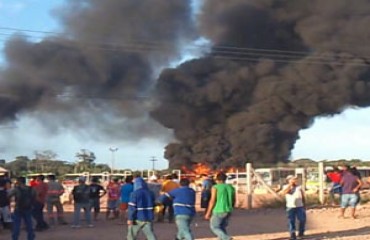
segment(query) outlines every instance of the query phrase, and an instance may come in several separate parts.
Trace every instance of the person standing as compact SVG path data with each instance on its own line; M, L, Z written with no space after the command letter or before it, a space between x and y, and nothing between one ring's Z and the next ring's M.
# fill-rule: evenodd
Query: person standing
M34 184L33 189L35 190L36 194L36 200L34 204L33 211L32 213L34 218L36 221L36 225L35 230L37 231L41 231L45 230L49 228L48 224L46 223L44 219L43 210L45 205L47 192L48 192L48 185L44 181L45 178L44 175L40 175L36 177L36 184Z
M207 210L211 196L211 190L213 185L214 185L213 181L211 177L206 175L207 174L202 174L201 177L202 181L201 196L201 202L200 204L202 209L205 209L204 213L207 213Z
M136 240L138 234L142 230L148 240L155 240L157 239L153 231L154 210L155 202L154 194L149 190L145 181L141 177L137 177L134 181L134 190L130 196L130 200L128 204L128 218L127 222L128 226L127 240Z
M304 236L306 220L305 199L303 189L297 183L297 179L294 175L289 175L286 179L288 183L287 185L283 187L282 193L285 195L286 201L287 214L289 226L290 240L297 240L296 231L296 220L297 218L299 223L298 236L299 238L303 238Z
M121 205L120 203L121 219L123 221L125 221L126 216L126 212L128 208L128 204L130 199L131 194L133 191L133 177L134 176L130 175L125 178L125 184L123 184L120 191L121 195Z
M158 202L159 199L162 186L158 181L158 177L155 175L151 175L148 182L148 186L149 190L153 192L155 197L156 205L154 211L155 219L154 221L156 222L163 221L162 216L163 208L163 204Z
M4 229L11 229L12 218L11 217L10 202L8 197L8 193L7 182L4 176L0 176L0 219L2 219L2 222Z
M48 219L49 225L53 225L55 224L55 220L53 210L54 206L56 207L57 213L57 217L58 223L62 225L66 225L67 223L64 219L64 213L63 206L60 200L60 196L64 193L64 187L60 183L56 181L56 179L55 175L49 175L47 176L48 182L48 190L46 200L47 209L48 215Z
M164 193L168 193L173 190L177 188L179 188L179 184L172 179L173 177L172 175L168 175L165 177L165 181L163 182L161 191ZM170 223L173 222L174 214L174 212L172 200L169 199L168 201L164 202L163 206L162 215L161 219L164 219L166 212L167 210L168 212L168 219Z
M227 234L226 228L228 225L229 219L233 210L235 202L235 190L233 186L225 183L227 176L225 173L221 172L216 175L216 185L213 186L211 192L211 197L205 218L205 219L210 220L210 227L212 232L221 240L229 240L233 238Z
M117 178L114 178L113 181L110 182L107 187L107 192L108 196L107 205L106 219L108 220L112 211L113 214L113 218L111 219L117 219L119 215L118 206L119 205L120 191L121 187L119 183Z
M94 221L97 221L99 213L100 213L100 198L101 198L106 194L106 190L99 184L99 182L98 178L94 177L96 178L92 178L92 182L90 185L90 197L89 195L90 201L90 206L94 211L94 218L93 216Z
M26 185L26 177L17 177L16 187L10 190L8 196L10 199L14 197L15 201L15 206L13 214L12 240L18 240L19 238L22 218L26 226L27 236L27 240L35 240L35 235L33 230L32 215L32 209L36 196L35 190Z
M327 172L326 175L327 177L330 181L331 186L329 190L329 200L331 205L335 205L335 194L339 194L340 197L342 193L342 188L341 183L340 185L342 175L339 169L335 166L332 171Z
M351 208L351 216L353 219L357 217L355 216L356 208L356 207L358 203L358 193L362 185L362 181L356 176L354 174L351 170L349 166L342 166L343 171L342 176L341 183L342 189L341 204L341 208L339 217L344 218L345 211L348 206Z
M176 240L193 240L194 238L191 231L190 227L192 220L196 213L195 209L196 193L193 189L189 187L190 182L188 178L184 178L180 180L180 188L175 189L163 195L173 200L174 211L175 217L175 221L178 229L177 236Z
M80 177L78 181L78 185L73 188L72 193L74 201L74 212L73 223L72 228L80 228L80 215L81 209L83 209L85 214L85 219L88 226L89 227L93 227L92 223L91 222L91 217L90 196L90 188L86 183L86 178L84 177Z

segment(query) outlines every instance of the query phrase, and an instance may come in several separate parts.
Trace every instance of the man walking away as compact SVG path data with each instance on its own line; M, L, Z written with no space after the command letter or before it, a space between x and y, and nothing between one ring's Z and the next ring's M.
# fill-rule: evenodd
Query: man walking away
M125 184L123 184L120 191L121 195L121 205L120 203L121 218L122 222L125 221L126 217L126 213L128 208L128 203L130 200L131 193L132 193L134 188L133 185L133 177L134 176L130 175L125 178Z
M106 194L106 190L99 184L99 182L98 178L94 177L96 178L92 178L92 182L90 185L90 207L93 208L94 212L94 221L97 221L98 216L100 212L100 198L101 198Z
M62 225L66 225L67 223L64 219L64 214L63 205L61 204L60 197L64 192L64 187L60 183L56 181L56 179L55 175L49 175L47 176L48 182L48 190L46 199L48 216L49 221L49 225L54 225L55 223L53 209L55 205L57 212L57 217L58 223Z
M42 175L40 175L36 177L36 184L34 184L33 189L35 190L36 194L36 200L34 204L33 211L33 216L36 221L36 225L35 230L37 231L41 231L45 230L49 228L48 224L46 223L44 219L43 210L45 205L47 192L48 192L48 187L47 183L44 182L44 178L46 178Z
M176 240L193 240L194 238L191 232L190 226L193 218L196 212L195 209L196 192L191 188L189 187L190 181L186 178L180 180L180 188L175 189L163 195L173 200L174 211L175 215L175 221L178 229L177 236Z
M207 212L207 210L211 196L211 190L214 183L211 177L206 175L207 174L203 174L201 175L202 181L201 200L201 208L204 209L205 209L204 214L208 213Z
M356 207L358 203L358 193L362 185L362 184L361 180L350 171L350 167L348 166L342 166L343 172L341 181L342 189L341 203L340 218L344 218L344 214L347 207L350 206L351 210L351 216L354 220L355 216Z
M212 232L217 236L219 240L228 240L233 239L227 233L226 228L234 206L235 202L235 190L233 186L229 184L225 184L227 177L226 173L221 172L216 175L216 185L213 186L211 192L211 197L208 209L204 219L210 220L210 227Z
M91 223L91 218L90 195L90 190L89 186L85 184L86 180L85 177L80 177L78 181L79 183L78 185L73 188L72 193L74 201L74 215L72 228L80 228L80 215L81 209L84 209L86 223L87 223L88 227L94 227Z
M145 181L140 177L134 179L134 190L131 195L128 210L128 222L127 220L128 227L128 231L127 240L136 240L138 234L142 230L148 240L155 240L157 239L153 231L153 225L154 214L153 210L154 210L155 201L154 194L149 190Z
M30 187L26 185L26 177L17 177L17 186L9 191L9 198L15 197L15 208L13 213L13 217L14 223L12 231L12 240L18 240L19 238L22 218L26 226L27 236L27 240L35 240L35 235L33 230L32 221L32 209L36 196L35 191Z
M158 177L155 175L153 175L149 178L148 185L149 190L153 192L155 197L156 205L154 210L154 214L155 222L163 221L163 214L162 216L163 210L163 204L159 202L158 203L162 186L158 181Z
M286 201L287 213L289 224L290 240L297 240L296 233L296 219L298 219L299 225L298 235L299 239L303 238L305 229L306 219L306 211L304 206L305 202L304 193L302 189L297 183L297 179L294 175L289 175L286 179L288 183L283 189L283 194L285 195Z
M173 177L172 175L168 175L165 177L165 181L163 182L161 191L164 193L168 193L173 190L179 187L179 185L177 182L173 181ZM166 211L168 211L168 219L170 223L173 222L174 212L172 200L169 200L165 202L163 206L162 216L161 220L165 218Z

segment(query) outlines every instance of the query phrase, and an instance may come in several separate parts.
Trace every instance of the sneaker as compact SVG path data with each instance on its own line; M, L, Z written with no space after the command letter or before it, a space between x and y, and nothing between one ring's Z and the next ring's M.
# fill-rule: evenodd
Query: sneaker
M306 238L305 237L304 233L299 233L297 239L297 240L301 240Z
M88 226L89 228L93 228L95 226L93 224L89 224Z
M290 236L289 240L297 240L296 233L291 233Z

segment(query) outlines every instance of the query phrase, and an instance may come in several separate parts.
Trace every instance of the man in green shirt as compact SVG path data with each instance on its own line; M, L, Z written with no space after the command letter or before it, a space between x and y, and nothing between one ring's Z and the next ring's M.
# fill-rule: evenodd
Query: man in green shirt
M221 172L216 175L216 184L212 187L210 203L206 213L205 217L208 221L210 218L210 227L212 232L217 236L219 240L231 240L232 238L227 234L226 229L232 211L235 203L235 190L231 184L225 184L227 177L225 173Z

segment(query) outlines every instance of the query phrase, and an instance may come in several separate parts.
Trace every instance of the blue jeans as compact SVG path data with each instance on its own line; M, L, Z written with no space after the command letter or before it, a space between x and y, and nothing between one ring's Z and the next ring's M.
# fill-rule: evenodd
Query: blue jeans
M136 238L140 230L142 230L147 239L148 240L155 240L157 239L153 231L153 226L152 222L147 222L135 221L137 222L133 225L130 225L128 228L127 240L136 240Z
M299 225L299 230L298 228L299 234L299 235L303 235L305 230L306 218L306 211L304 207L298 207L294 208L287 208L287 214L288 218L289 230L290 234L295 234L296 230L296 219L298 219Z
M175 220L178 229L177 238L177 239L182 240L193 240L194 238L192 235L190 227L190 225L192 221L192 216L186 215L176 215Z
M84 209L86 223L89 224L87 225L91 224L91 209L90 204L89 202L85 203L76 203L75 201L74 208L74 212L73 225L79 225L80 223L80 215L81 209Z
M228 222L231 215L231 213L212 213L212 216L210 220L210 227L212 232L217 236L219 240L229 240L232 238L227 234L226 227L228 226Z
M32 221L32 210L26 210L20 211L16 209L14 212L13 217L13 223L12 236L12 240L17 240L19 239L21 223L22 219L23 219L26 226L27 234L27 240L33 240L35 239L35 235L33 230Z
M353 208L355 208L358 203L358 198L359 196L355 193L351 194L342 194L341 199L341 208L345 208L349 206Z

